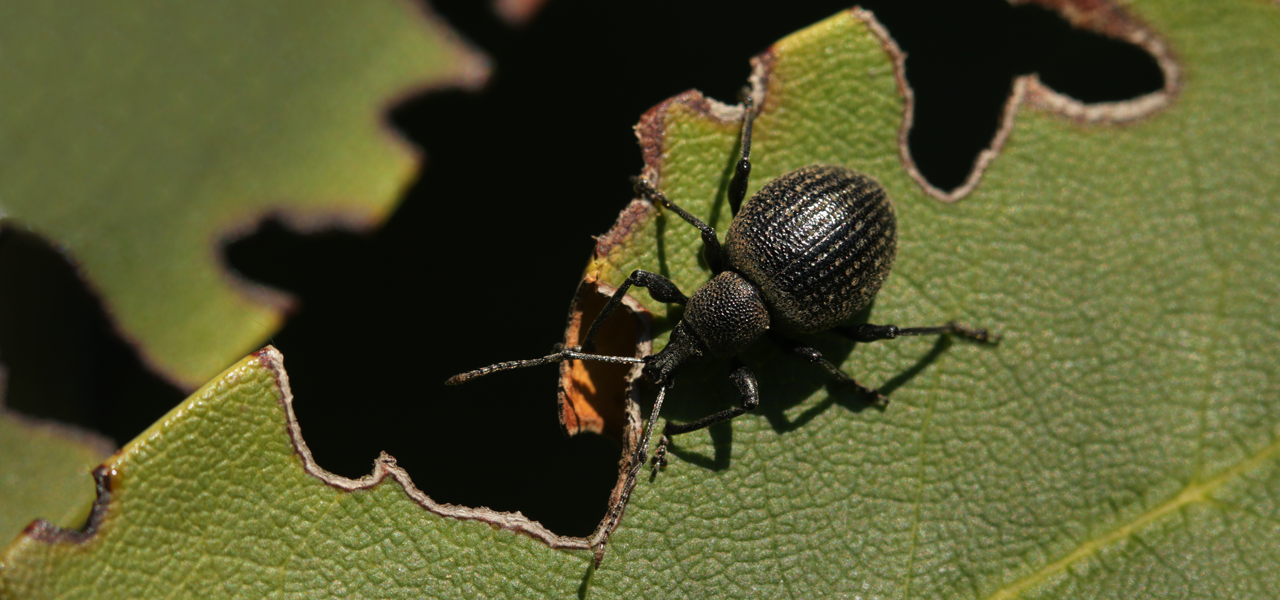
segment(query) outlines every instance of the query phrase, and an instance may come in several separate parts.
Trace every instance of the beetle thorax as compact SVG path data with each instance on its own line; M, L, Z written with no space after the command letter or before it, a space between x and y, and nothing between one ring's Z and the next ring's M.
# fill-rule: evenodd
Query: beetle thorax
M683 319L691 332L705 344L708 355L715 357L727 357L739 354L765 333L770 325L770 316L759 288L738 273L726 271L713 278L697 290L689 299Z
M738 355L767 332L770 326L770 314L759 288L738 273L726 271L713 278L697 290L688 300L683 318L673 330L667 345L661 352L646 358L645 375L652 382L661 384L670 380L678 369L706 358L720 358Z

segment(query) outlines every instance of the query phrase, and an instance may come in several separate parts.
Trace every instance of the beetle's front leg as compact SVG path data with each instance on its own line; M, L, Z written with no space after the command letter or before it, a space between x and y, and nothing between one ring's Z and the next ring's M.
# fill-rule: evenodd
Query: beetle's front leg
M632 285L648 289L651 297L661 302L683 304L689 300L672 281L660 275L643 270L637 269L617 289L606 305L597 316L588 331L581 346L582 350L588 353L593 352L595 339L602 325L622 300Z

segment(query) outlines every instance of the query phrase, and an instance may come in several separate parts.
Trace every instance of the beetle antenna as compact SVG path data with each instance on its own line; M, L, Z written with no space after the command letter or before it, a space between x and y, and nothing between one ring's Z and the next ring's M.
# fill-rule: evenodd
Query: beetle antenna
M652 435L655 424L660 413L667 390L671 387L669 382L660 387L658 395L647 423L646 428L636 455L636 464L633 468L629 476L629 480L633 480L638 473L640 469L646 462L648 446Z
M621 493L608 517L608 521L601 532L600 543L595 549L595 566L599 566L604 556L605 545L621 519L629 502L630 495L634 489L639 474L646 463L648 446L665 398L666 393L671 386L670 381L661 385L643 435L636 452L633 456L634 462L631 466ZM665 436L660 448L665 448Z
M568 359L587 360L619 364L642 364L646 361L641 358L601 355L584 353L574 349L567 349L547 356L533 359L502 362L464 373L453 376L446 381L444 385L460 385L473 379L497 372L558 362Z

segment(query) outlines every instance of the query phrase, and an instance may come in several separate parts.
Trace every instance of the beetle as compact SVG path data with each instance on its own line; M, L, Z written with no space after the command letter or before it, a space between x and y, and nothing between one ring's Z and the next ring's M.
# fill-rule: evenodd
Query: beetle
M890 271L896 252L896 219L893 206L883 187L870 177L841 166L812 165L791 171L767 183L742 206L749 180L754 103L745 93L740 154L727 193L733 216L723 245L708 224L676 205L646 179L634 178L636 193L699 228L712 278L688 297L667 277L637 269L620 285L593 322L580 347L565 348L542 358L499 363L452 377L445 384L454 386L497 371L541 365L572 359L643 365L643 376L659 389L618 507L612 512L606 531L617 523L639 470L646 464L648 446L667 391L682 367L710 358L728 358L731 362L730 379L741 396L741 404L686 424L667 422L652 460L654 468L666 465L665 454L671 436L691 432L732 419L756 408L760 400L755 375L737 356L758 340L768 336L790 354L822 366L830 376L876 400L885 400L877 391L862 385L825 359L819 351L792 340L791 335L831 331L861 342L927 335L955 335L983 342L994 340L985 329L968 329L953 323L941 326L902 328L895 325L844 324L871 303ZM592 354L595 338L604 323L632 286L646 288L653 299L686 306L663 351L640 358Z

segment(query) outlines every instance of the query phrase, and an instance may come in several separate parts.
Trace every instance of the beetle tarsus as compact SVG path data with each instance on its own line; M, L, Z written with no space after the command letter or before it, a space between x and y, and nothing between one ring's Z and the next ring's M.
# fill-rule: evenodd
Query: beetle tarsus
M993 334L984 328L967 328L960 325L953 321L947 324L951 329L948 333L958 337L965 338L985 344L998 345L1003 337L997 333Z
M670 443L670 437L664 432L655 451L654 455L650 462L654 473L659 469L664 469L668 464L667 455L668 447Z

